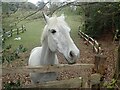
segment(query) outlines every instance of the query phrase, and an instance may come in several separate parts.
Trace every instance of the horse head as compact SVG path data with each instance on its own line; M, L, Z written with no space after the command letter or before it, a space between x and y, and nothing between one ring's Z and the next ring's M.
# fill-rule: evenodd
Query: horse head
M57 17L56 16L52 17L48 17L48 16L44 14L44 18L46 22L46 25L44 29L42 38L42 42L44 42L44 39L47 37L49 49L53 52L59 51L61 53L65 56L66 60L69 64L71 64L75 63L77 59L79 56L80 52L76 45L74 43L70 35L70 32L71 30L67 23L65 21L65 16L62 14L61 16Z

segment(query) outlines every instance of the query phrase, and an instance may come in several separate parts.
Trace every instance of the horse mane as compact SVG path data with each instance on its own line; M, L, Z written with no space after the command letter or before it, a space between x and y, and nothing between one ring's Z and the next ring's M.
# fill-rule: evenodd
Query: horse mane
M42 45L44 41L47 36L46 32L47 34L46 30L47 31L45 28L47 27L45 25L45 27L42 33L41 38L41 43Z
M48 22L44 28L44 29L41 36L41 43L42 45L44 41L47 36L48 33L46 32L48 31L51 25L55 25L57 23L57 19L56 15L52 17L51 17L49 22ZM49 28L48 27L49 25Z

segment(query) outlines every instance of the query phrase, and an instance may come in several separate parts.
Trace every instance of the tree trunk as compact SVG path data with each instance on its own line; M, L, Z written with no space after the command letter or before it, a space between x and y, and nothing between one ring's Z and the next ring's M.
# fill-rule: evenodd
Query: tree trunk
M114 76L117 80L119 78L120 80L120 40L119 40L118 53L118 55L116 65L115 76Z

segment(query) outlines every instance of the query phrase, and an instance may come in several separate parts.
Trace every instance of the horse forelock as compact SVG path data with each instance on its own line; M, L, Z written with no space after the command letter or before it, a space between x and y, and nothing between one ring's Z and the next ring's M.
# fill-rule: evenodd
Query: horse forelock
M44 28L41 39L41 43L43 43L45 39L46 37L47 39L47 32L48 30L56 25L60 25L56 27L60 27L59 26L65 27L69 27L67 23L63 20L62 21L59 17L53 16L55 17L51 17L49 21Z
M41 44L42 44L47 36L47 32L49 29L50 28L57 23L57 17L55 16L53 17L51 17L49 21L44 28L44 29L42 33L41 40Z

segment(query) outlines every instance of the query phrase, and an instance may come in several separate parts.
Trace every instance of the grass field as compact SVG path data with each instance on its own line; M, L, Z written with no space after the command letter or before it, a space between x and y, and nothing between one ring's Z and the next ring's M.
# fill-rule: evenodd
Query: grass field
M13 46L11 47L15 49L19 45L21 44L29 50L30 50L35 47L38 46L40 46L40 40L41 34L45 24L44 21L44 19L40 18L42 19L38 19L31 21L27 21L27 23L24 22L26 21L24 21L19 24L25 24L26 28L27 31L19 35L22 39L20 41L16 41L13 39L17 36L15 34L11 39L10 37L7 41L6 39L6 46L10 44ZM78 31L78 27L81 23L80 24L81 17L80 15L70 14L71 12L68 14L64 13L66 17L66 20L68 24L71 28L71 35L74 41L77 42L78 34L77 35ZM60 13L59 11L59 15L63 13L62 12Z
M27 32L26 30L25 32L20 34L19 37L20 35L21 39L22 40L16 41L13 39L18 35L14 35L11 39L10 37L6 42L6 46L10 44L12 45L12 48L14 48L18 47L18 45L22 44L23 46L29 49L33 48L33 47L41 45L40 44L40 38L44 25L44 24L43 20L39 20L41 19L30 22L25 25L26 27Z

